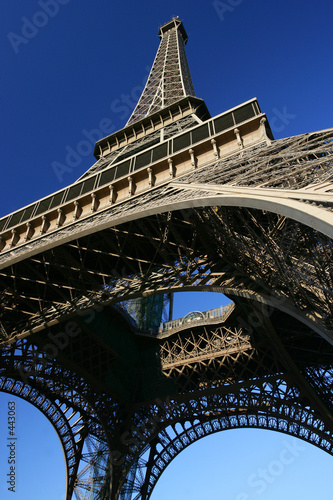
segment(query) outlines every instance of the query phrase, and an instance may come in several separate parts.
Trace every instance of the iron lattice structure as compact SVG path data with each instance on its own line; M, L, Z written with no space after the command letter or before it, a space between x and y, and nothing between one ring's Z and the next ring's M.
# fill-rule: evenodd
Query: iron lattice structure
M161 27L159 31L159 35L161 42L154 62L145 87L136 107L128 121L127 125L134 123L144 117L169 106L184 96L195 96L193 85L188 65L184 47L188 39L186 32L181 21L177 18L173 18L171 22Z
M0 220L1 352L0 389L28 400L45 414L59 434L65 454L68 476L66 498L148 500L156 482L172 459L190 444L203 437L225 429L248 427L272 429L303 439L333 454L333 409L332 390L333 362L333 334L332 265L333 209L332 129L274 141L266 119L255 99L211 119L202 101L194 97L182 47L187 38L181 22L177 18L160 28L161 43L148 83L127 127L96 144L97 163L73 185ZM119 303L176 292L193 290L225 293L233 303L219 319L183 324L177 329L145 329L145 320L136 325ZM181 90L176 100L165 99L173 84Z

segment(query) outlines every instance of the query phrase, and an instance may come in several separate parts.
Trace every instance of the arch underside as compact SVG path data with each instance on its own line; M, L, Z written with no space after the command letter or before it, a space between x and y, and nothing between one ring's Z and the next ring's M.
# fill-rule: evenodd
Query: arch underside
M255 300L272 302L278 308L285 309L311 323L328 339L333 341L333 325L332 276L333 248L330 238L294 220L278 214L244 207L203 207L158 214L95 233L44 252L0 271L0 279L3 286L1 309L2 336L5 343L14 335L25 335L43 328L45 322L52 323L75 314L78 308L88 308L95 304L107 304L151 294L200 289L219 291L230 296L246 296Z
M174 456L196 439L222 429L244 427L274 428L306 440L332 454L333 404L332 398L333 320L333 251L331 233L332 201L327 201L332 190L331 158L328 154L327 134L320 139L314 134L275 142L272 147L246 152L189 174L179 182L172 182L70 227L10 252L7 264L0 271L0 333L2 345L1 368L2 386L7 392L24 397L47 415L61 437L68 468L68 496L88 494L100 499L148 499L159 476ZM159 363L149 378L157 383L149 397L138 396L133 389L131 405L106 384L105 373L116 365L118 353L98 340L91 315L116 317L111 305L138 297L184 290L203 290L224 293L235 302L235 311L219 326L209 324L161 338L154 332L145 332L145 338L133 334L130 344L143 350L146 344L155 349ZM59 347L55 360L42 355L50 332L72 320L79 321L83 313L89 318L77 339L67 338L65 347ZM140 384L144 367L138 364L136 384ZM82 459L88 463L80 475L79 464ZM22 370L30 376L22 379Z
M140 195L60 230L1 255L2 267L0 271L2 336L5 341L15 334L24 334L41 328L45 321L56 321L74 313L78 307L88 307L93 303L115 302L148 293L157 293L172 289L208 287L237 294L245 293L260 297L269 296L276 302L284 303L321 329L323 335L332 339L332 231L333 188L332 171L332 130L278 140L268 147L261 145L198 169Z
M121 499L148 499L156 482L170 461L187 446L196 440L219 430L241 427L253 427L275 429L305 440L330 453L333 449L331 410L333 406L331 387L333 379L333 349L325 350L325 342L320 335L315 335L304 325L300 328L297 321L292 325L288 316L278 324L273 311L261 310L261 319L251 323L238 305L222 325L195 326L174 334L159 342L159 358L161 362L161 372L154 375L155 382L166 378L173 381L170 395L126 408L125 412L131 411L131 417L126 426L126 442L130 444L121 450L121 475L116 458L110 470L109 454L118 450L122 437L118 422L122 417L122 403L92 388L78 372L64 368L63 363L53 361L32 363L38 350L38 361L43 357L41 346L33 348L24 340L2 358L2 389L28 400L46 415L57 430L65 451L68 467L68 499L75 492L77 498L90 498L91 493L95 499L116 498L121 491ZM112 467L113 483L117 489L111 497L105 496L110 487ZM86 401L93 400L98 408L98 417ZM276 337L272 346L270 340L273 335L272 324L276 325ZM298 355L291 360L287 358L296 350ZM79 461L84 461L83 469L78 469ZM83 450L83 440L87 443L88 450ZM24 384L22 374L30 377ZM107 424L102 429L100 422ZM314 393L319 394L319 401Z
M34 257L23 266L19 263L8 269L5 279L7 288L12 287L13 292L7 292L4 298L6 309L2 319L2 326L13 325L13 317L19 317L18 310L33 313L31 305L37 303L46 307L42 316L37 314L27 325L25 315L21 314L23 330L39 329L41 336L46 334L45 322L52 326L53 321L68 321L77 315L79 307L90 308L97 304L104 306L143 295L186 290L207 290L225 293L234 300L237 308L246 311L245 318L261 307L271 308L272 314L277 310L296 322L301 333L305 329L308 337L319 338L325 345L332 341L332 246L329 238L293 220L277 214L243 207L204 207L151 216L138 221L133 221L69 243ZM115 417L105 412L103 418L109 428L109 444L104 436L97 443L90 455L76 445L77 453L73 469L68 456L70 475L68 491L80 491L81 498L86 498L91 487L95 498L103 498L99 491L108 489L112 483L116 489L110 498L116 499L121 491L137 491L138 498L148 499L154 485L162 471L165 460L160 458L157 465L148 473L150 464L143 464L139 451L150 446L153 436L147 436L147 442L134 452L135 458L129 453L126 479L114 468L112 480L108 457L116 445L112 444ZM267 428L285 426L285 432L304 438L326 450L331 440L328 434L332 428L326 422L324 436L317 431L323 424L320 412L310 425L299 424L299 433L292 431L292 419L286 425L284 416L273 414L267 421ZM102 470L106 472L106 483L97 466L101 451L97 444L102 443ZM87 462L81 476L78 468L84 454ZM313 389L321 378L321 373L313 374ZM249 416L251 406L248 400L243 407ZM324 371L330 371L330 360L325 360ZM14 299L17 303L13 310L8 301ZM48 284L51 275L54 286L50 291ZM289 407L290 412L297 406L294 400ZM96 396L96 392L91 398L96 408ZM172 456L172 452L166 449L165 456ZM132 498L127 492L123 500ZM93 432L87 431L90 436L97 437ZM283 326L277 336L283 335ZM303 416L307 412L301 405ZM184 379L192 379L189 373ZM20 284L24 287L18 294ZM309 371L316 367L309 365Z
M289 417L278 415L258 415L258 408L256 408L252 414L249 408L244 413L213 417L205 422L198 422L194 425L184 426L182 432L176 433L173 429L169 430L161 436L163 447L159 453L155 455L153 464L150 464L147 459L141 459L135 467L135 476L130 478L124 485L122 491L124 498L133 498L133 500L141 500L150 498L154 488L159 479L169 464L175 458L190 445L203 438L221 431L234 429L249 428L277 431L305 441L318 447L323 450L332 454L331 444L330 441L326 441L314 430L296 423ZM143 489L147 487L145 494L143 494ZM170 440L165 439L166 434Z

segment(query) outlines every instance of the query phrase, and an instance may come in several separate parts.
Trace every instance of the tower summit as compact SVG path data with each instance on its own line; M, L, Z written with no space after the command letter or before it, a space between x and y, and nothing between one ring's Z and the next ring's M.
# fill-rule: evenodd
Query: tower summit
M183 24L177 16L170 21L159 28L159 36L161 41L145 87L136 107L127 123L129 125L174 103L184 97L195 95L184 47L187 42L188 37Z
M145 86L134 110L124 128L112 134L97 141L95 145L94 154L98 161L81 176L80 180L119 162L120 158L124 159L157 143L161 143L173 135L205 121L210 118L210 114L203 99L196 97L185 52L185 47L188 37L183 24L178 17L174 17L171 21L161 26L158 33L160 44Z

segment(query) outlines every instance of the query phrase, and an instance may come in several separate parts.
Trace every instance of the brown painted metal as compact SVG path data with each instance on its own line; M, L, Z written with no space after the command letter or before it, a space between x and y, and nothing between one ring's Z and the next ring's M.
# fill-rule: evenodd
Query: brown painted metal
M159 477L174 457L197 439L225 429L245 427L272 429L303 439L333 455L333 402L331 389L333 377L333 213L332 143L333 129L273 141L265 117L259 110L248 120L208 136L159 160L50 208L44 213L35 207L25 220L14 214L15 224L5 219L0 236L0 333L1 345L0 390L23 397L40 409L55 426L64 448L67 466L67 498L125 499L148 500ZM96 144L99 160L78 183L117 165L120 152L135 162L137 152L166 133L171 137L202 125L206 112L192 91L186 60L181 56L187 35L180 21L175 19L160 29L161 45L147 85L127 127ZM118 303L149 295L193 290L224 292L235 304L221 320L191 325L177 331L155 332L139 331ZM167 59L178 76L179 92L173 100L165 81L156 81ZM160 56L170 49L170 59Z

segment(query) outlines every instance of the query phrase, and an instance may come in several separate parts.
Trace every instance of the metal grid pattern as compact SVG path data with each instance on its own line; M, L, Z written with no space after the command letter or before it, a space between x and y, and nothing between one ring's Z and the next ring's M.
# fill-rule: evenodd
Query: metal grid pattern
M312 443L332 454L332 407L328 394L332 381L332 348L324 354L319 355L321 340L311 337L306 328L301 332L290 328L285 336L272 329L268 315L264 323L251 332L239 326L230 326L243 320L237 313L230 322L216 329L205 327L195 327L161 344L165 374L177 382L179 396L165 403L163 420L156 412L156 404L152 405L151 410L137 416L140 426L140 441L136 440L136 446L132 445L122 466L127 463L127 472L132 466L132 474L127 473L121 490L125 498L148 499L158 479L170 462L184 449L197 440L208 435L225 429L248 427L278 430ZM325 357L331 368L316 386L302 371L305 359L301 353L294 363L284 344L292 340L292 348L305 353L312 342L312 355L310 363L313 368L323 362ZM285 328L287 324L280 323L278 329ZM304 397L309 401L310 405L304 405ZM206 356L208 347L211 355ZM327 405L322 408L322 401ZM149 448L144 446L149 441Z
M108 154L99 159L96 163L81 176L78 180L79 181L91 175L104 170L122 160L148 148L153 145L167 139L172 136L197 124L197 122L193 116L189 114L189 116L182 118L171 124L167 125L161 130L153 132L134 142L120 148L115 151Z
M216 160L175 180L94 215L2 255L0 275L0 390L23 397L45 413L57 430L65 452L68 473L67 498L110 500L148 500L159 477L174 457L197 439L228 428L253 427L278 430L305 440L333 455L333 343L332 146L333 134L332 130L294 137L242 150L228 158ZM138 331L113 304L143 296L183 290L205 290L225 293L236 303L219 323L194 325L164 337ZM179 19L175 19L160 29L161 42L148 82L129 123L133 123L188 94L194 94L184 50L186 34ZM78 336L66 329L73 321L80 326ZM178 120L166 134L174 134L181 125ZM147 145L143 142L130 145L129 150ZM27 258L26 248L39 250ZM111 335L111 325L118 324L119 330ZM131 383L126 387L123 382L131 375ZM107 167L103 159L96 168Z
M170 105L185 96L195 96L194 90L184 48L184 39L180 29L182 22L176 19L170 29L162 34L162 38L150 73L145 87L136 107L127 123L129 125Z
M91 429L94 435L104 438L103 431L95 410L87 401L91 398L91 388L77 374L53 359L37 345L23 339L10 347L2 350L0 362L0 390L22 398L32 404L46 416L55 429L62 444L65 457L68 477L67 486L67 498L71 498L78 479L80 462L82 458L85 440Z
M284 196L279 211L288 199L297 200L298 206L311 221L311 208L315 207L316 213L331 214L332 203L321 201L321 197L329 197L332 184L332 131L279 140L271 145L251 150L242 156L236 155L184 176L183 182L150 191L139 198L132 199L105 212L45 238L48 247L54 248L21 262L10 264L21 254L24 258L25 248L17 249L2 257L9 262L0 272L2 337L5 342L12 336L29 331L46 321L57 320L75 312L82 302L82 294L89 300L104 303L130 298L135 293L137 297L145 290L178 289L182 287L220 287L220 291L228 289L263 289L262 294L271 294L293 304L316 322L321 321L327 330L332 330L332 246L330 238L286 216L237 206L228 207L231 198L242 201L237 190L224 202L222 194L239 186L244 190L256 187L255 195L268 186L270 195L281 189ZM75 230L91 227L95 230L109 218L111 226L121 217L130 221L75 240ZM176 207L189 205L191 200L199 200L203 207L173 212ZM161 199L165 208L169 207L171 216L159 215L145 216L148 212L161 210ZM60 247L57 238L65 236L73 240ZM220 262L222 271L215 273L216 259ZM291 182L294 177L298 179L301 189ZM220 204L219 210L209 207ZM39 240L30 245L42 245Z

